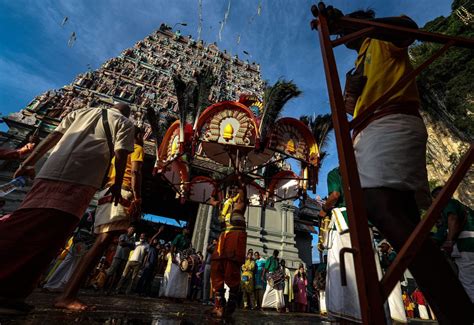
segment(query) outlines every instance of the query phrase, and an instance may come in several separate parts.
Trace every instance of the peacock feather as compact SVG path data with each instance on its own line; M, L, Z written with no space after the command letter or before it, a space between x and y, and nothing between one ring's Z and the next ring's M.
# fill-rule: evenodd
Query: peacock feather
M281 113L284 106L289 100L298 96L302 93L295 84L291 81L279 80L276 84L270 87L267 87L264 93L263 105L263 111L262 118L260 124L260 138L265 141L266 137Z

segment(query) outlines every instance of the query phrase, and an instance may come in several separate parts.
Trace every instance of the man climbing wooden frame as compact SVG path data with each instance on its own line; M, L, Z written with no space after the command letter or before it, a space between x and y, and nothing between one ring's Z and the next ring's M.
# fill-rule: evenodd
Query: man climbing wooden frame
M390 23L390 19L375 21L345 16L337 9L320 4L312 7L312 13L317 19L312 22L313 29L318 29L319 37L329 94L340 164L340 170L343 180L350 225L350 232L353 249L343 251L353 253L363 323L368 324L380 324L385 323L383 303L407 267L413 262L412 267L426 257L426 252L433 253L429 246L428 235L440 212L472 164L474 157L472 145L440 194L428 210L424 219L415 226L412 234L398 245L399 254L379 284L371 250L371 246L367 223L367 194L361 187L350 131L366 126L374 117L374 113L380 114L380 108L396 93L413 81L420 72L452 46L474 48L473 40L420 31L415 28ZM404 74L398 81L389 87L375 100L368 104L364 111L350 122L346 118L345 104L339 81L333 48L339 45L353 42L366 37L377 40L408 38L445 44L442 48L417 68ZM454 312L448 313L444 307L437 310L441 314L440 321L454 321L458 323L466 323L470 321L469 309L454 314L457 319L452 319ZM335 33L335 29L350 31L346 33L339 39L331 40L330 35ZM453 279L453 291L459 288ZM435 294L431 298L435 300L440 297ZM460 300L465 301L462 291ZM421 271L421 267L417 266L417 271ZM440 258L435 251L436 258Z

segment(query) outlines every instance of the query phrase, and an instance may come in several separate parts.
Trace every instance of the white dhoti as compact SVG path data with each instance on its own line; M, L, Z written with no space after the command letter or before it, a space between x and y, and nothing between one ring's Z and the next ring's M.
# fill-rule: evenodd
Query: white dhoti
M458 267L459 271L458 277L470 299L474 304L474 252L469 252L465 251L461 252L457 251L456 256L453 251L453 254L455 263ZM461 233L460 238L463 233L468 233L465 231Z
M425 320L429 320L430 319L428 313L427 309L425 305L418 305L418 309L419 313L421 319Z
M69 280L80 261L85 252L86 248L85 243L78 243L72 245L66 256L64 260L55 271L43 287L51 291L62 291Z
M124 230L128 228L130 220L128 212L128 208L121 204L114 205L112 202L106 202L108 203L99 204L96 210L94 226L94 232L97 234L107 232L120 230ZM123 198L129 201L133 200L133 193L128 190L122 189L121 194ZM101 190L98 194L98 198L99 202L104 197L109 188Z
M171 262L171 257L169 257L169 263L166 271L165 271L163 279L160 287L160 291L159 295L164 297L175 298L183 299L187 297L188 289L188 273L182 271L177 264Z
M262 304L262 308L274 308L279 309L285 307L284 296L283 289L277 290L276 288L269 285L268 280L265 292L263 296Z
M326 292L322 290L320 291L319 292L319 299L320 313L323 314L327 314L326 296Z
M339 209L335 208L333 212L331 224L336 226L335 230L330 231L328 253L328 265L326 285L326 301L328 313L333 316L356 322L362 322L358 293L353 256L349 254L344 255L347 285L341 286L340 262L339 253L342 248L351 248L350 236L346 222L341 212L346 209ZM401 292L401 287L399 282L388 298L391 318L400 322L407 323ZM382 272L377 252L374 248L374 256L379 276L379 280L382 276Z
M427 132L423 120L418 117L404 114L392 114L381 118L372 122L355 137L354 144L355 155L362 188L370 188L385 187L400 190L411 190L417 192L417 202L420 208L428 208L431 201L429 190L426 166L426 154Z

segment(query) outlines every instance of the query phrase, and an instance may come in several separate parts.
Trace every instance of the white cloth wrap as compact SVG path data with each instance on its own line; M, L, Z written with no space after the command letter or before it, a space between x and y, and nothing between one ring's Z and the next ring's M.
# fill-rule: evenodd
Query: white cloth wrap
M325 295L327 310L330 315L349 320L353 322L361 322L361 313L360 309L354 263L353 258L351 254L345 254L345 263L347 286L341 286L340 263L339 252L343 247L351 248L350 234L348 232L341 234L336 230L332 230L329 237L332 241L331 247L328 251L328 266ZM391 318L399 322L406 323L407 321L401 293L401 287L398 282L388 298L388 304ZM374 248L374 256L379 277L379 279L383 276L377 251ZM337 215L333 213L333 219Z
M97 206L94 227L97 227L102 225L124 220L129 217L127 210L128 209L119 203L115 206L112 202L103 204ZM122 189L121 194L124 199L131 201L133 198L133 193L130 191ZM99 190L98 197L99 200L105 196L105 194L108 190L108 188L100 191Z
M424 305L418 305L418 311L421 319L424 320L428 320L430 319L428 314L427 307Z
M285 303L284 298L283 289L279 290L276 289L270 286L270 285L267 280L267 284L265 292L263 297L262 304L262 308L274 308L279 309L285 307Z
M392 114L374 121L356 136L354 143L355 155L362 188L370 188L385 187L400 190L411 190L417 192L417 201L421 208L427 208L431 200L429 192L426 164L426 146L428 135L423 120L418 117L404 114Z
M78 244L74 244L70 249L67 254L65 258L44 286L47 289L53 291L62 291L67 283L71 277L77 266L81 260L84 254L78 255L75 246ZM87 250L84 245L83 250Z
M160 289L159 297L160 296L183 299L187 297L188 287L188 273L182 272L178 265L172 262L170 272L165 272Z
M458 253L458 256L454 260L459 270L459 279L463 286L466 292L469 296L472 302L474 303L474 252L463 251Z

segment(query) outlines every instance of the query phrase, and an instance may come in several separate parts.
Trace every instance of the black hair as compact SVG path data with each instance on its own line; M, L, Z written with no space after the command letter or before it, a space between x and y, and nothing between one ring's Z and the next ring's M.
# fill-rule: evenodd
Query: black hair
M279 253L279 250L276 249L273 251L273 255L277 255L278 257Z
M143 146L143 139L144 133L143 129L137 126L135 126L134 129L134 135L135 143L139 145Z
M303 279L306 279L306 271L304 269L304 265L301 263L300 262L298 269L299 270L301 268L303 268L303 273L299 273L299 271L297 274L298 278L303 277Z
M362 19L374 19L375 17L375 12L373 9L369 9L369 8L365 10L358 10L351 13L347 15L347 16L351 18Z

